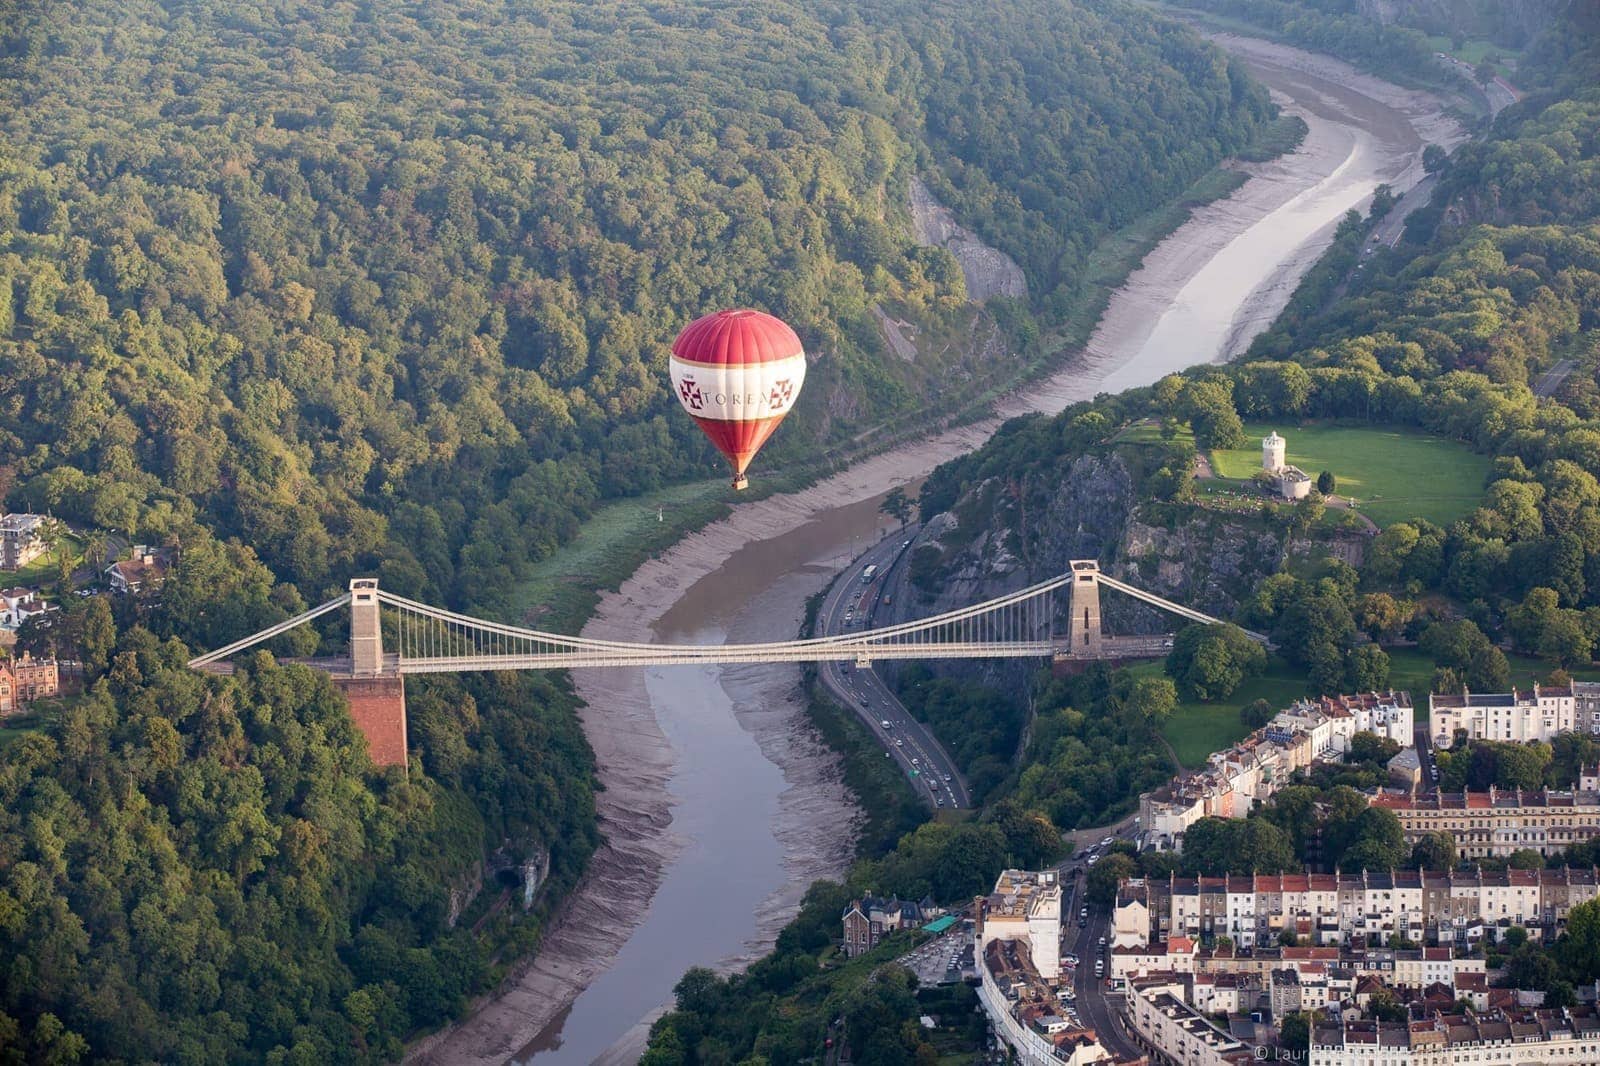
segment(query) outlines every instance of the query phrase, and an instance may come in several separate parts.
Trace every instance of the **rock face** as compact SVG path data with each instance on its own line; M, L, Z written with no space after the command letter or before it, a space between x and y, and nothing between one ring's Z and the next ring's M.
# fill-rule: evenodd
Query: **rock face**
M1277 570L1286 554L1286 535L1255 522L1197 509L1178 511L1181 521L1163 522L1172 508L1139 505L1133 476L1119 456L1079 456L1051 483L1009 483L995 476L969 489L949 512L933 517L923 526L885 586L891 602L877 613L878 625L917 619L1015 591L1064 572L1072 559L1097 558L1106 572L1152 592L1219 617L1229 617L1261 578ZM1108 589L1101 594L1102 621L1109 632L1125 634L1172 632L1183 624L1181 620ZM1039 664L1028 660L952 661L929 662L934 673L1004 687L1023 686ZM1052 632L1064 633L1066 602L1059 596Z
M988 245L956 221L952 213L935 199L932 193L920 178L913 178L910 186L909 203L913 220L914 235L919 243L946 248L955 256L962 269L969 300L979 304L996 295L1023 298L1027 292L1026 279L1021 267L1006 254Z

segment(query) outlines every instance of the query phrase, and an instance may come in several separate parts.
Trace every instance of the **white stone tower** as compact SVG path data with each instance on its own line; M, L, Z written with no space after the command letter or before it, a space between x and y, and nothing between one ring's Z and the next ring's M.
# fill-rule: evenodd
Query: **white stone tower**
M1274 431L1262 439L1262 465L1264 470L1275 473L1279 472L1286 464L1286 440Z

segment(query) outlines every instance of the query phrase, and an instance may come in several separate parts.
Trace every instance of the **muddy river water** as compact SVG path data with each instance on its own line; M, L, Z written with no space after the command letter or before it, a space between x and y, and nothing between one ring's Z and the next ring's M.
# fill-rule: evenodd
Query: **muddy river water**
M795 665L579 671L584 720L605 788L598 800L606 843L540 952L520 976L460 1025L415 1048L413 1060L443 1063L535 1063L632 1062L680 975L693 964L731 969L766 951L812 879L839 875L848 863L858 813L840 783L837 762L806 725ZM1098 393L1151 383L1170 371L1234 355L1278 313L1346 210L1362 206L1380 181L1402 189L1418 178L1424 143L1454 144L1462 135L1434 99L1366 77L1335 61L1260 41L1219 37L1311 131L1302 149L1284 159L1245 168L1251 177L1233 196L1205 208L1159 246L1114 298L1087 349L1054 376L1002 403L1002 415L1055 410ZM948 432L863 461L803 493L751 502L643 566L616 592L605 597L585 636L666 641L752 641L790 638L801 619L805 601L885 528L876 507L885 492L984 442L998 419Z

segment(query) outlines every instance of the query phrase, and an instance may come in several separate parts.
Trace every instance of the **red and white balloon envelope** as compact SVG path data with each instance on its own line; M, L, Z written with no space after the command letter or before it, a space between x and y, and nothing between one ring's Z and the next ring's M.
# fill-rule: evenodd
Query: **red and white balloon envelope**
M746 468L795 403L805 379L806 359L799 338L787 324L763 312L745 309L720 311L701 317L684 328L671 346L670 380L680 403L732 466L734 490L747 487Z

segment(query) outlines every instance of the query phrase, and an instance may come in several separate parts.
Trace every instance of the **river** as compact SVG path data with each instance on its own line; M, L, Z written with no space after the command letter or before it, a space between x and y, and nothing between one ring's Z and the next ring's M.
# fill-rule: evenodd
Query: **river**
M681 973L693 964L731 969L766 951L812 879L840 874L849 861L858 813L841 786L837 762L806 725L797 666L578 671L584 722L605 788L597 799L606 843L537 957L504 991L459 1026L417 1047L414 1060L442 1063L632 1062ZM1001 415L1053 411L1097 394L1150 383L1173 370L1234 355L1278 313L1346 210L1363 205L1381 180L1402 188L1418 177L1424 142L1453 144L1463 136L1433 99L1359 74L1338 62L1262 41L1222 37L1287 109L1306 119L1310 132L1302 149L1278 161L1246 167L1250 179L1231 196L1201 210L1160 245L1114 297L1086 350L1058 373L1001 404ZM750 502L645 564L616 592L604 597L584 636L702 641L784 639L794 634L806 601L884 526L876 506L884 493L983 443L999 424L998 417L869 458L802 493Z

